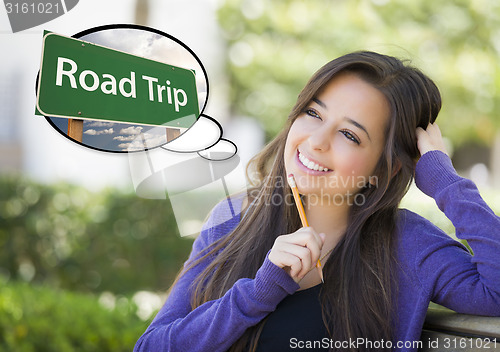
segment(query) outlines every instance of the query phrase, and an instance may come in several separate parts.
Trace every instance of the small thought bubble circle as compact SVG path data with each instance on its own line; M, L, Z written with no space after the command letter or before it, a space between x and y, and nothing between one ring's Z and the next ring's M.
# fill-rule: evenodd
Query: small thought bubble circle
M218 143L211 147L204 150L198 152L198 155L208 160L218 160L220 161L229 159L233 157L237 152L237 148L235 144L231 141L223 138L221 138Z

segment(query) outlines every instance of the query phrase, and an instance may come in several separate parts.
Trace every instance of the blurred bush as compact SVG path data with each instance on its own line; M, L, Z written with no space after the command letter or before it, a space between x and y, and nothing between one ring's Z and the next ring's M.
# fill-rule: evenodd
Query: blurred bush
M90 351L109 352L131 351L138 338L145 330L147 324L139 319L135 314L136 306L127 298L121 298L113 309L103 307L98 300L90 295L71 293L44 287L36 286L21 282L17 283L7 282L0 280L0 350L5 351L28 352L71 351Z
M190 252L193 239L179 237L175 219L168 200L151 200L139 198L134 194L123 193L116 189L92 193L80 187L68 184L41 185L20 177L1 176L0 184L0 275L11 279L48 284L52 286L72 290L95 292L110 291L114 293L132 293L141 290L161 291L167 289Z

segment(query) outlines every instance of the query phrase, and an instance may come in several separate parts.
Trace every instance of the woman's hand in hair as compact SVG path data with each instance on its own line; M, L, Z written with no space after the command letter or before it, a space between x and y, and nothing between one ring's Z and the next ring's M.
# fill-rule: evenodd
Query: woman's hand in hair
M417 145L421 155L424 155L426 152L434 150L439 150L447 154L445 144L439 128L437 124L433 124L429 123L429 124L425 130L420 127L418 127L416 131L417 139Z
M284 269L297 283L312 269L314 268L320 256L322 247L325 239L325 234L319 234L311 227L303 227L293 233L277 237L273 246L269 254L269 260L277 266Z

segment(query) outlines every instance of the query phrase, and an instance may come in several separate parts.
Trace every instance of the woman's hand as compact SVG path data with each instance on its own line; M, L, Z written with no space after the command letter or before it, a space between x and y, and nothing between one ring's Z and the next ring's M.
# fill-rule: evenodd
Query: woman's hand
M304 227L291 234L278 236L269 254L269 260L280 268L284 268L297 284L316 264L320 256L322 247L325 239L325 233L317 234L312 227Z
M417 141L417 145L421 155L424 155L426 152L434 150L439 150L447 154L446 148L439 128L437 124L433 124L429 123L429 124L425 130L420 127L416 128Z

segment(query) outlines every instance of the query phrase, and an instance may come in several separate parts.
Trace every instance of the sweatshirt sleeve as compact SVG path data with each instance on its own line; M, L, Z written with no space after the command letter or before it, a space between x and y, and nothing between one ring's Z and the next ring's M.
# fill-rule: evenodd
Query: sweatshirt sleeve
M417 231L415 240L418 244L416 261L417 275L433 301L461 313L494 316L500 316L500 219L483 200L473 182L458 175L447 155L439 151L433 151L424 154L417 164L415 181L418 187L426 194L434 198L439 208L452 222L456 231L456 237L467 241L473 252L473 255L463 246L435 227L423 224Z
M226 293L223 297L205 303L191 311L190 299L193 291L191 285L194 279L214 258L206 258L202 262L186 271L172 288L166 302L144 334L137 340L134 352L169 351L226 351L247 329L262 320L266 315L274 310L280 301L297 290L300 286L283 270L269 261L268 255L254 278L241 278ZM216 207L198 237L193 244L193 248L188 260L184 265L184 269L192 261L204 254L211 243L232 230L231 221L213 226L214 219L219 218L221 210Z

